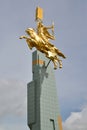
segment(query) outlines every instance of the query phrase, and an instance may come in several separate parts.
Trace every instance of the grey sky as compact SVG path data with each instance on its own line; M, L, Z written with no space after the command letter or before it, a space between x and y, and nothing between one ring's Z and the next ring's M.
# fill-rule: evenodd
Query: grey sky
M36 24L34 20L36 6L41 6L44 10L44 21L43 21L45 25L50 25L54 20L55 26L55 33L56 39L53 43L67 56L67 60L63 60L63 69L61 70L58 69L55 73L57 87L61 113L63 120L67 119L71 112L78 112L87 101L87 67L86 69L87 63L87 0L51 0L50 2L46 0L40 1L42 0L14 0L16 1L10 0L0 0L0 56L0 110L0 114L1 130L5 130L5 124L7 124L9 130L13 128L9 126L10 122L11 121L7 122L7 118L11 118L9 119L14 120L20 119L16 116L21 112L22 118L23 119L20 123L25 120L26 116L26 107L24 107L26 103L26 83L32 80L32 64L31 66L32 58L32 54L24 40L19 40L19 36L25 34L25 29L28 27L36 27ZM15 129L23 130L19 127ZM12 104L11 108L9 100ZM16 110L14 113L14 108ZM8 115L12 117L7 117ZM15 125L15 127L17 126L19 125ZM26 126L26 121L25 124Z

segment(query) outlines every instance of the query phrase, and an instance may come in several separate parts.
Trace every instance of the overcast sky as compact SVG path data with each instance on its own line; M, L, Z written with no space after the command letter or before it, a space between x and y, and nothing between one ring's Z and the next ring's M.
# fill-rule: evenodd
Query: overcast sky
M64 130L87 130L87 67L87 10L87 0L50 0L52 1L43 0L0 0L0 130L28 130L27 123L27 113L26 109L27 105L26 103L27 97L26 99L27 89L27 83L32 80L32 64L31 66L32 58L32 52L28 48L26 42L23 40L19 40L19 36L24 35L26 28L31 27L36 28L35 17L35 10L37 6L43 7L44 13L44 19L43 21L45 25L50 25L54 20L55 26L55 34L56 40L52 42L57 47L66 55L67 59L63 61L63 69L59 71L59 69L55 71L56 83L58 93L58 97L60 108L61 115L63 120L63 126Z

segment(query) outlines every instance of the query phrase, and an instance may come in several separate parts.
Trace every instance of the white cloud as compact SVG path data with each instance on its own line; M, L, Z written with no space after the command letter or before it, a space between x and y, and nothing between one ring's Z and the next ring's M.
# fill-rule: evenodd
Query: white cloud
M25 115L26 109L26 104L27 106L26 102L27 86L27 85L20 81L14 80L0 80L0 117L8 115L19 115L17 116L21 115Z
M13 123L15 124L8 124L0 125L0 130L25 130L23 129L28 130L29 130L28 126L26 124L20 123L21 124L17 123L18 124Z
M6 130L4 128L0 126L0 130Z
M26 104L27 100L27 84L22 81L14 80L0 80L0 130L14 130L18 129L21 130L25 130L23 129L29 130L28 125L27 127L27 122L26 118L27 114L26 115L27 109L27 102Z
M85 106L82 110L81 112L72 112L70 116L67 118L63 124L63 129L66 130L86 130L87 128L87 106Z

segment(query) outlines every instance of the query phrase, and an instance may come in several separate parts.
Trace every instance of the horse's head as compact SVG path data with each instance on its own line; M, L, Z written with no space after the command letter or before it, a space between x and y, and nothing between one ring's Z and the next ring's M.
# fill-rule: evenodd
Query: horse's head
M29 28L25 30L26 33L32 37L33 37L34 33L35 32L33 28Z

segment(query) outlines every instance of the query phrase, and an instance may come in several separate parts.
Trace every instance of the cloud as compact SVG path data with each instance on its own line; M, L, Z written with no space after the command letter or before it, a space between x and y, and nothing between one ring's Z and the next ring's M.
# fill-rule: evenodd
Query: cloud
M1 124L0 126L0 130L25 130L23 129L28 130L29 130L28 126L25 124L21 122L22 123L19 123L15 124L17 123L11 124L12 123L6 124Z
M21 130L25 130L23 129L29 130L28 126L27 125L27 117L26 119L27 113L26 115L27 109L27 84L25 82L17 80L13 79L15 80L9 79L10 80L3 79L1 80L0 78L0 130L17 130L15 129Z
M26 110L26 103L27 105L26 100L27 86L24 82L15 80L0 80L0 117L8 115L16 115L21 116L25 114Z
M66 130L86 130L87 128L87 106L86 106L79 112L72 112L70 116L67 118L63 124L63 129Z
M0 130L5 130L5 129L0 126Z

